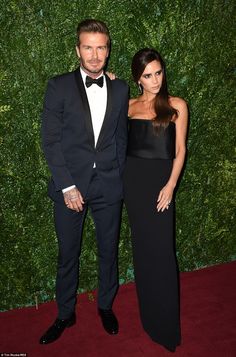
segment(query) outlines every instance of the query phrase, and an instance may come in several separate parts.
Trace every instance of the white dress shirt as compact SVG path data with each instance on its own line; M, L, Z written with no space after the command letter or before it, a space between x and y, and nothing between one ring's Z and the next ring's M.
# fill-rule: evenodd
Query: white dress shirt
M94 136L95 147L96 147L97 141L100 133L104 118L106 110L107 102L107 89L105 77L103 83L103 87L99 87L97 84L93 84L89 87L86 87L85 82L87 74L85 73L81 67L80 66L80 70L81 74L88 100L90 109ZM75 185L73 185L62 190L63 194L64 193L75 187ZM103 76L103 72L101 75L96 78ZM94 167L96 166L94 162Z

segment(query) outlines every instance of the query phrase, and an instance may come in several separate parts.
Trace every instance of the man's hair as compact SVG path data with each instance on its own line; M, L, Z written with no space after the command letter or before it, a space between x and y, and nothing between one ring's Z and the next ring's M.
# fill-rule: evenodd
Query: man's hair
M78 24L77 31L77 46L81 45L80 44L80 34L84 32L88 32L88 33L92 32L97 33L101 33L107 35L108 40L107 41L107 45L109 49L110 47L110 38L109 31L105 23L101 21L93 19L86 19L84 20Z

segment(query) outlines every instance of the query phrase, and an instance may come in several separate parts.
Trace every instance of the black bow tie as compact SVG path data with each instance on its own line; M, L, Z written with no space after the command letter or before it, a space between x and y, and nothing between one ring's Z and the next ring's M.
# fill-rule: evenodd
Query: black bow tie
M96 84L100 87L103 87L103 76L99 77L98 79L94 79L88 76L86 76L86 82L85 80L86 87L90 87L92 84Z

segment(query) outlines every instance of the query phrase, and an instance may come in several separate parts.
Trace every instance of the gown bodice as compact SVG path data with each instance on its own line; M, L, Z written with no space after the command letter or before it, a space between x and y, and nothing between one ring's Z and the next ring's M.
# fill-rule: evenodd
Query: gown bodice
M171 121L167 127L160 130L158 134L155 133L154 128L152 124L152 120L140 119L129 119L129 131L128 148L127 155L141 158L154 159L169 159L171 160L175 158L175 123Z

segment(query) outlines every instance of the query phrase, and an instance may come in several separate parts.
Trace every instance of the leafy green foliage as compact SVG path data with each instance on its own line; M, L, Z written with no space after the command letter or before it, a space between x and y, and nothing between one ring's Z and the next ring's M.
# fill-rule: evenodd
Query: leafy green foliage
M52 218L52 204L47 197L47 184L49 173L40 146L40 117L46 80L53 75L73 70L78 64L75 52L75 30L78 22L85 18L97 18L105 21L109 26L112 38L112 50L108 69L127 81L131 88L131 96L136 96L138 92L131 78L130 65L132 57L138 49L148 46L156 47L163 55L167 65L168 81L171 94L185 98L189 104L190 120L187 162L176 197L177 220L177 254L181 271L236 259L235 239L233 234L236 230L234 213L235 209L235 144L233 137L235 113L233 109L233 89L235 85L235 67L233 61L234 19L235 9L233 0L188 1L180 0L146 0L142 2L135 0L70 1L22 0L1 0L0 79L1 83L0 104L0 138L1 250L1 309L33 304L37 298L40 302L54 298L57 247ZM93 221L89 215L85 225L81 265L80 291L89 291L97 286L97 263ZM126 211L123 211L119 252L120 279L122 283L133 279L129 226Z

